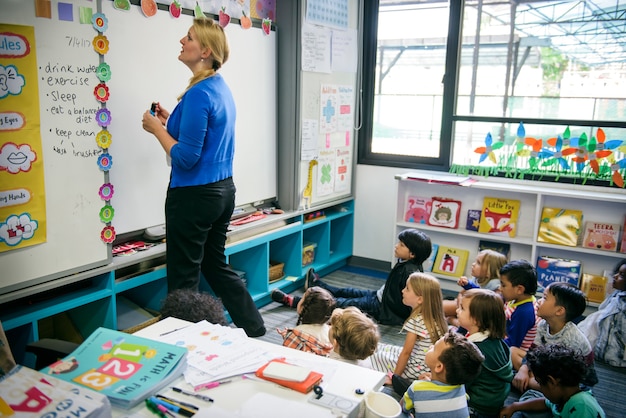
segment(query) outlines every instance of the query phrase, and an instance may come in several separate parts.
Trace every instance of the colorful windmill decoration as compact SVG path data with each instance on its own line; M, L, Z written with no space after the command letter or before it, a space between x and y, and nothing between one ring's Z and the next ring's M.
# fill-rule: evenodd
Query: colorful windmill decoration
M613 182L618 186L620 187L624 187L624 181L623 177L619 171L620 170L626 169L626 158L623 159L611 165L612 177Z
M588 146L589 154L589 164L593 171L597 176L599 173L599 165L598 160L609 157L613 154L612 150L617 148L621 145L623 141L617 140L610 140L606 142L606 137L603 129L599 128L597 131L595 141Z
M539 153L539 157L545 160L541 165L545 167L548 166L557 164L564 170L569 170L570 167L568 161L563 157L570 155L577 150L574 148L567 148L563 150L563 139L560 135L553 141L554 137L548 140L549 145L553 143L554 151L546 148L542 149Z
M489 159L493 164L497 163L495 155L493 151L497 150L503 147L504 143L499 141L494 144L492 136L490 132L488 132L485 141L485 146L482 146L475 149L474 152L480 154L479 163L482 163L485 159L489 158Z

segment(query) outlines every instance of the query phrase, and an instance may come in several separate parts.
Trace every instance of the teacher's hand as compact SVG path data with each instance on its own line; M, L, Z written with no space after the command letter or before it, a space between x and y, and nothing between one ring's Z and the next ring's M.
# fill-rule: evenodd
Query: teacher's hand
M142 126L144 130L150 133L155 134L159 129L163 129L163 124L158 117L151 114L149 110L143 113L142 122Z

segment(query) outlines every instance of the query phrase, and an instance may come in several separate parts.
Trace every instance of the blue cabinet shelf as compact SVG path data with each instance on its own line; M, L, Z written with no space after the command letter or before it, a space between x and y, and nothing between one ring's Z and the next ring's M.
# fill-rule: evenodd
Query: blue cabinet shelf
M27 343L46 337L54 337L51 323L62 320L71 323L75 340L85 338L99 326L118 328L116 297L121 296L148 310L158 311L167 293L167 272L165 262L165 243L128 257L115 257L110 265L80 273L73 278L72 285L66 288L60 287L51 292L35 292L30 299L0 305L0 318L18 362L32 367L34 360L27 356L19 357ZM271 291L276 288L289 292L301 287L307 270L312 267L322 274L326 274L344 265L352 254L354 225L354 201L349 200L323 209L326 216L304 223L306 215L320 210L301 211L276 215L233 229L229 234L226 249L227 262L236 270L243 273L249 291L259 307L271 302ZM283 263L283 277L270 283L269 274L270 262ZM303 247L311 243L315 244L315 258L311 265L303 266ZM206 284L200 290L210 290Z

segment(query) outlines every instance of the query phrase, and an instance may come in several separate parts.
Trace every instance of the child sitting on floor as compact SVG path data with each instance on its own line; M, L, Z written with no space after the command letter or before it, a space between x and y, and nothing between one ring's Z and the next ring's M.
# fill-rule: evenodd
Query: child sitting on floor
M370 318L356 307L348 307L346 308L336 308L333 312L330 321L329 339L332 341L333 349L328 357L365 367L370 367L369 361L366 361L376 350L380 337L377 324Z
M291 329L277 330L279 334L283 337L283 345L287 347L325 356L329 354L333 349L329 335L330 328L328 323L335 306L335 299L329 292L322 288L316 286L308 289L300 300L297 306L298 318L296 327Z

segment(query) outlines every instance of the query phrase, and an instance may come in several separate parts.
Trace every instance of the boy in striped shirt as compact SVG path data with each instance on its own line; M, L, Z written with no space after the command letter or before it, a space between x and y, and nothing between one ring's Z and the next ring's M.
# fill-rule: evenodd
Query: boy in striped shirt
M416 380L411 384L401 400L401 405L404 413L411 414L416 418L424 418L445 416L447 418L469 418L469 412L464 384L474 379L479 374L484 357L478 348L464 337L453 331L449 331L433 345L426 354L425 361L431 372L423 374L424 380Z

